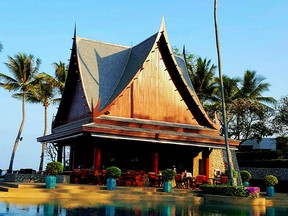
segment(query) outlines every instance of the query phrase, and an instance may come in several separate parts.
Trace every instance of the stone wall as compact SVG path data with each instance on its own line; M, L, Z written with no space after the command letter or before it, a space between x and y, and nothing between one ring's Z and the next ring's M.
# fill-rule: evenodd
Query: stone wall
M228 163L226 151L225 149L213 149L209 156L209 178L214 178L214 173L215 169L218 169L222 171L220 172L225 172L226 168L226 166ZM195 176L199 175L199 159L203 159L202 156L202 152L200 152L195 158L194 156L193 165L193 174L191 175ZM230 152L232 160L232 169L239 171L238 160L237 162L236 154L235 150L231 150ZM239 173L237 180L237 184L241 184L241 180L240 175Z
M213 175L214 173L214 169L219 169L223 172L225 172L226 168L226 166L228 163L226 151L225 149L213 149L213 150L210 155L210 168L209 172ZM232 160L232 169L239 171L239 168L235 150L231 150L230 152ZM212 177L214 176L209 176Z
M35 174L13 174L7 173L6 175L5 173L5 177L4 181L7 182L24 182L31 183L35 182L40 183L45 183L45 178L46 180L47 175ZM70 182L70 176L66 175L56 175L56 182L59 183L65 183L69 184Z
M227 164L228 164L227 154L225 149L213 149L213 150L210 155L210 171L209 169L210 176L209 176L210 178L214 177L214 171L215 169L219 169L222 171L220 172L225 172ZM239 185L241 184L241 180L240 176L238 163L235 150L231 150L230 153L232 161L232 169L238 171L238 176L236 180L235 178L235 184Z
M280 180L283 180L288 181L288 168L267 168L249 167L240 167L240 170L245 170L249 171L252 175L252 178L255 179L262 179L267 175L273 175L277 177L279 181Z

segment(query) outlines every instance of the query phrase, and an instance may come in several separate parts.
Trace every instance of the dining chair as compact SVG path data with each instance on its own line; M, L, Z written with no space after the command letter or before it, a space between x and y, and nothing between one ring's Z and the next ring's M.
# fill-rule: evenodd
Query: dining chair
M207 177L204 175L197 175L195 182L195 183L192 184L192 188L195 189L201 185L207 183Z
M88 179L89 181L89 176L90 170L88 169L82 169L80 173L80 179L79 183L86 184L90 183L89 182Z

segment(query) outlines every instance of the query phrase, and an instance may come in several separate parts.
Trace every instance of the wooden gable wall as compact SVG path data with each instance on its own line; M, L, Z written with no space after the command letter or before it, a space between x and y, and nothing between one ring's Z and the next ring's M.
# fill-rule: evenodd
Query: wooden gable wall
M157 48L149 54L149 55L141 70L137 74L132 82L113 103L109 110L111 116L115 116L131 118L138 118L142 119L162 121L179 123L190 124L198 124L182 99L171 78L161 58L161 54Z

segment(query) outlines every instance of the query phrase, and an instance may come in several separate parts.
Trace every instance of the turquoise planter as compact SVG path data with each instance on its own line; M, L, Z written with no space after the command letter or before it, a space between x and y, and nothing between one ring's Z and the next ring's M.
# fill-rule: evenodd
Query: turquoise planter
M163 205L162 211L162 215L167 216L171 216L172 214L172 209L171 205Z
M48 216L49 216L52 215L50 216L54 215L54 203L52 204L53 203L49 204L44 204L44 214Z
M171 192L172 190L172 182L170 181L164 181L163 184L163 191L166 192Z
M274 187L272 186L270 186L266 188L266 192L268 197L274 197Z
M106 206L105 211L105 216L115 216L115 206Z
M108 178L107 181L107 190L116 190L116 179L112 178Z
M47 190L48 189L52 189L56 187L56 176L47 176L45 180Z
M243 183L244 188L245 187L249 187L249 183L250 182L246 181L244 182Z

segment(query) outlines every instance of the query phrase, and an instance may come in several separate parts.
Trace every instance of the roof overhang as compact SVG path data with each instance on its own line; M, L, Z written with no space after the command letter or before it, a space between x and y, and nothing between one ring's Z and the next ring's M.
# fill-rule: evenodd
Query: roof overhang
M82 133L79 133L75 134L67 136L53 136L53 134L37 138L37 141L40 142L47 142L51 143L58 142L60 141L69 139L79 137L85 135Z
M130 137L118 135L103 134L91 133L91 136L95 137L113 139L119 139L137 141L148 142L153 143L166 144L179 145L195 147L214 148L221 149L225 149L225 146L216 145L210 144L197 143L187 142L176 141L166 140L152 139L144 138ZM228 148L231 150L238 150L236 147L232 146Z
M200 147L224 149L226 148L224 137L220 136L217 130L197 125L191 125L159 121L128 118L108 116L101 116L94 119L94 123L80 122L68 127L59 127L52 132L55 132L49 135L37 138L37 142L46 142L55 143L88 135L99 138L129 140L165 144ZM228 139L229 149L236 150L239 145L239 140Z
M88 133L95 137L121 139L150 142L157 143L182 145L191 146L218 148L226 148L224 137L219 135L217 130L197 125L192 125L173 123L150 120L127 118L108 116L102 116L94 119L94 123L86 124L82 126L83 133ZM228 141L230 149L237 149L239 142L238 140L229 139Z

